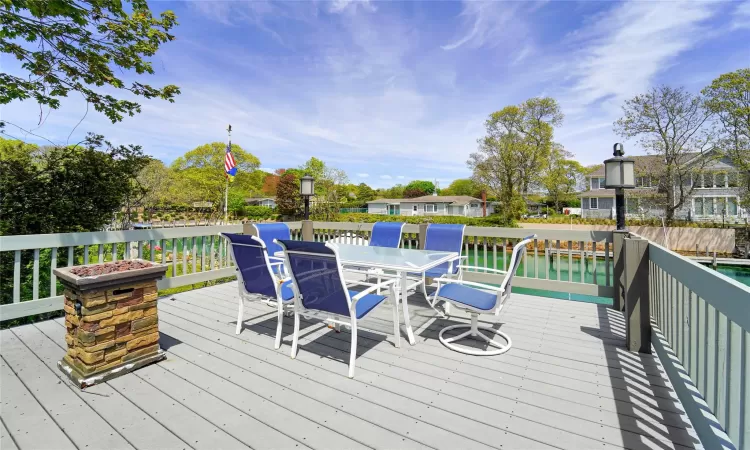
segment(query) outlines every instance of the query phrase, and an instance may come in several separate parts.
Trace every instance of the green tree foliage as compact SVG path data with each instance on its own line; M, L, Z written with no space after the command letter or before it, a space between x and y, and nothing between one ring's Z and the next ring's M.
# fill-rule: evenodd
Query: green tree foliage
M215 142L197 147L174 161L171 166L177 185L175 200L188 204L197 201L211 201L218 212L223 210L226 176L224 168L224 160L226 149L226 144L221 142ZM260 190L265 176L263 172L257 170L260 164L258 158L244 150L238 145L232 143L232 153L237 164L238 172L234 181L230 185L230 192L239 192L241 196L249 196L256 195Z
M436 188L433 182L429 181L421 180L414 180L407 184L404 189L403 194L404 198L414 198L432 194L435 192Z
M547 166L554 142L553 135L554 127L561 123L562 116L556 101L550 98L533 98L519 105L508 106L499 111L492 113L485 123L486 135L478 140L479 147L477 152L471 154L467 163L473 172L472 179L479 184L487 187L492 195L496 196L500 204L500 214L509 221L516 219L526 209L522 196L530 186L539 182L543 168Z
M174 193L175 177L171 170L160 160L151 159L148 163L135 178L143 193L138 200L137 205L143 208L146 213L150 216L156 210L164 207L172 202L172 194Z
M341 204L345 202L348 198L349 191L345 187L348 183L348 178L345 171L328 166L320 159L313 157L298 169L300 174L308 174L315 179L315 197L313 201L311 214L317 219L330 221L335 220L340 210Z
M456 179L447 188L440 190L440 195L465 196L469 196L481 199L482 187L472 179Z
M739 169L741 177L742 204L750 208L750 68L744 68L718 77L707 87L702 92L706 99L706 106L718 119L721 125L720 147Z
M137 97L166 99L171 102L180 92L178 86L170 85L159 88L135 81L127 85L119 76L123 69L139 75L155 73L148 58L152 57L161 45L174 39L169 31L177 24L173 11L164 11L158 19L152 15L146 0L132 0L127 8L121 0L3 0L0 4L0 51L12 55L21 62L28 75L19 77L0 72L0 104L7 104L14 100L32 100L55 109L59 108L61 98L78 92L98 111L106 115L113 123L122 120L124 115L133 115L142 109L136 101L119 99L109 93L115 89L122 89Z
M674 219L675 212L684 206L692 194L696 184L691 183L692 174L702 171L711 159L707 157L694 159L696 153L702 154L715 147L715 133L708 123L711 113L701 96L692 94L682 87L676 88L662 85L651 89L646 93L626 101L623 107L623 116L615 122L614 129L616 133L628 139L635 138L648 153L659 156L659 163L647 169L647 174L658 181L658 196L653 199L654 205L665 210L665 220L670 224ZM696 160L694 164L685 164L691 160Z
M2 194L0 220L0 232L4 235L37 234L100 230L106 224L111 222L115 213L124 205L140 196L141 190L135 178L150 161L138 146L113 146L99 136L93 136L85 146L71 147L50 147L40 148L17 141L0 139L0 190Z
M365 203L372 200L376 199L376 193L371 187L364 183L360 183L356 188L357 201L361 203Z
M384 189L379 189L377 192L376 198L384 198L395 199L404 198L404 192L405 188L402 184L398 184L390 188Z
M576 191L576 187L584 176L585 170L578 162L572 159L573 154L567 151L561 145L555 145L551 151L547 166L541 179L541 184L547 193L548 197L555 209L555 212L561 212L561 208L563 201L569 201Z
M295 218L300 216L301 210L300 183L296 174L292 171L286 171L281 176L277 186L276 202L279 213L283 215Z

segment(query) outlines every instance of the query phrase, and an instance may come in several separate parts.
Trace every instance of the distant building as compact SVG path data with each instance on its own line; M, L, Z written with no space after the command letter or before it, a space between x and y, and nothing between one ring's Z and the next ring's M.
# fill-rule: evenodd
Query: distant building
M418 216L449 216L482 217L482 200L468 196L444 196L430 195L421 197L406 199L378 199L368 202L368 213L372 214ZM492 205L487 203L487 215L491 214L494 210Z
M246 198L245 203L249 206L262 206L272 208L276 208L276 202L274 198Z
M685 220L708 221L720 221L725 220L733 222L750 215L750 211L744 210L739 206L740 183L740 175L737 168L729 158L719 158L706 166L702 172L692 177L687 186L695 186L691 196L685 202L682 208L676 211L675 218ZM654 166L663 165L662 158L658 156L631 156L635 160L636 188L626 190L626 217L639 218L658 218L664 216L664 208L656 205L653 199L664 194L659 192L659 178L648 174L658 173ZM587 190L580 193L583 218L615 218L614 204L615 190L604 188L604 166L587 176ZM697 164L700 158L709 156L695 153L686 155L684 164Z

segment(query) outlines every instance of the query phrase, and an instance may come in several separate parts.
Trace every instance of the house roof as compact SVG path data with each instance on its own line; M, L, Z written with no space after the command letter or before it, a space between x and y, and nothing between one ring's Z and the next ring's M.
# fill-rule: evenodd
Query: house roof
M247 202L254 201L273 200L275 201L275 199L274 198L267 197L265 198L245 198L246 203Z
M583 198L593 197L602 198L614 198L615 194L615 189L598 189L596 190L589 190L582 192L578 193L577 196ZM627 189L627 195L642 196L654 195L658 192L656 188L647 188L641 189L636 188L636 189Z
M481 202L481 200L470 196L441 196L427 195L429 196L416 197L418 198L401 199L400 202L405 203L449 203L453 205L462 205L467 204L473 202Z
M392 199L380 198L382 199L378 199L366 202L368 204L382 203L393 204L399 204L405 199Z
M659 155L641 155L637 156L627 156L635 161L635 172L638 174L651 172L656 168L663 165L663 157ZM589 175L589 177L605 177L605 169L603 164ZM690 162L701 154L698 152L684 154L682 158L684 163Z

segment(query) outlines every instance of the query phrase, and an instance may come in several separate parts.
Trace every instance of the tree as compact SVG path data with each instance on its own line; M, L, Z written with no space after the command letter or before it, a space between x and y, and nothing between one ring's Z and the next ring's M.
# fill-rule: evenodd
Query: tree
M0 235L39 234L90 231L100 231L104 225L111 223L116 212L140 196L140 188L135 178L150 161L138 146L115 146L98 136L91 136L85 145L74 147L46 147L40 148L17 141L0 139L0 190L3 194L0 200Z
M300 215L301 208L300 201L300 187L299 180L295 174L290 171L286 171L281 177L277 187L276 202L279 213L286 216L297 217Z
M278 184L280 180L280 174L266 174L264 178L263 183L261 190L265 195L275 196Z
M714 132L707 124L712 112L706 108L703 97L689 93L683 88L673 88L662 85L626 101L623 107L623 116L615 122L614 129L616 133L628 139L637 138L639 143L648 153L659 156L654 163L645 169L645 173L658 181L658 195L652 199L654 205L664 209L666 222L672 223L676 211L680 209L691 196L695 187L691 177L703 170L710 161L706 154L714 146Z
M209 201L223 210L226 176L224 168L224 160L226 149L226 144L221 142L201 145L175 160L171 166L179 186L180 195L179 200L189 204L195 201ZM261 162L253 154L244 151L239 145L232 144L232 151L238 171L234 181L230 186L230 190L239 190L248 195L252 195L259 190L261 181L256 172Z
M563 199L569 199L576 190L576 188L583 176L585 169L576 161L572 159L573 154L567 151L560 145L555 145L552 150L549 159L548 166L544 172L541 181L542 185L553 204L556 212L561 212L561 203Z
M471 179L456 179L445 189L441 190L440 195L467 196L478 198L481 198L482 192L482 187L473 180Z
M434 193L436 189L434 183L430 181L420 180L414 180L407 184L404 189L403 194L405 198L414 198L429 195Z
M148 58L153 56L161 45L175 38L168 32L177 24L173 11L165 11L157 18L153 17L146 0L132 0L128 9L121 0L4 0L0 9L0 51L10 54L22 62L22 68L28 72L28 76L15 76L5 73L0 73L0 104L6 104L12 101L32 99L41 105L46 105L53 109L59 108L61 98L77 92L98 111L106 115L113 123L121 120L125 114L131 116L141 111L140 104L131 100L119 99L109 93L115 89L125 90L136 97L165 99L171 102L180 92L178 86L170 85L158 88L135 81L128 86L118 75L123 69L139 75L155 73ZM107 87L98 93L95 88Z
M312 214L318 218L326 220L334 220L338 214L340 209L340 204L349 194L340 188L348 183L348 178L345 172L342 170L327 166L323 161L312 156L298 171L299 174L308 174L315 179L315 197L312 210Z
M720 146L724 154L728 156L739 170L741 178L740 182L743 206L750 207L750 67L719 76L701 92L706 98L706 107L718 117L721 127L721 135Z
M557 102L551 97L538 98L530 99L519 105L518 120L512 123L518 133L523 136L526 144L524 149L525 157L520 161L521 183L521 192L527 193L531 185L539 181L539 175L546 166L553 144L553 136L554 128L562 124L563 115Z
M382 189L378 190L376 198L384 198L397 199L404 198L404 192L405 188L402 184L398 184L388 189Z
M156 209L172 202L172 197L174 181L174 177L172 171L164 165L162 161L155 159L150 159L147 165L137 175L136 180L141 189L142 194L138 200L136 205L143 207L150 217Z
M357 200L361 203L365 203L372 200L376 199L376 193L371 187L364 183L360 183L356 189Z

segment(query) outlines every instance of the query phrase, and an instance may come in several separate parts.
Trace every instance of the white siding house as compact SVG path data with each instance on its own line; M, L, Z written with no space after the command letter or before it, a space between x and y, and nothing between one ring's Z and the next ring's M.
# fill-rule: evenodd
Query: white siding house
M272 208L276 208L276 202L274 198L246 198L245 203L250 206L262 206Z
M379 199L368 202L368 213L373 214L416 216L449 216L482 217L482 200L467 196L438 196L434 195L408 199ZM487 215L493 212L493 205L487 203Z

